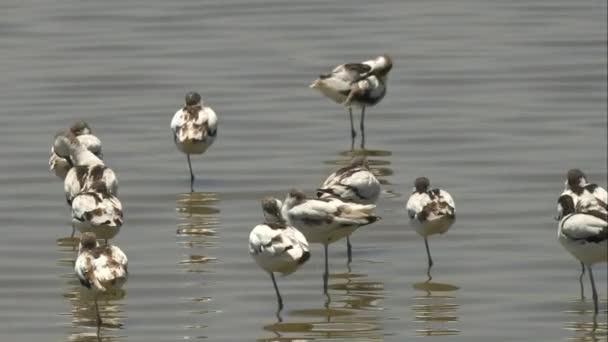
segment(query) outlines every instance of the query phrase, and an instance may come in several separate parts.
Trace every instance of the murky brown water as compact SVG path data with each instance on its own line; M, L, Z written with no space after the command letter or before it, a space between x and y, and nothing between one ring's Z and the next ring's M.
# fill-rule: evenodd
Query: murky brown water
M72 232L60 182L46 168L50 140L55 131L76 118L87 119L103 142L106 162L117 172L127 221L115 242L129 255L131 276L124 292L111 294L101 301L104 341L170 341L205 338L211 341L291 340L398 341L420 336L427 340L472 341L606 341L606 264L595 267L603 311L593 325L590 300L579 301L578 263L557 244L554 211L564 172L575 165L587 171L592 180L606 186L606 1L389 1L385 2L181 1L6 1L0 2L0 154L1 214L4 232L0 246L0 335L2 341L96 341L93 305L73 274L74 250L65 238ZM278 280L286 305L279 322L271 281L249 258L246 241L251 228L262 219L258 198L269 194L282 196L292 186L311 191L333 168L349 159L349 130L346 111L306 87L317 75L339 62L361 60L387 51L395 59L386 99L367 113L367 154L385 189L377 209L383 220L354 234L354 262L347 267L343 242L330 247L330 296L322 295L322 248L313 245L311 261L295 274ZM414 177L425 174L455 195L459 218L449 234L429 240L436 263L431 281L426 278L424 243L407 225L404 205ZM174 148L168 125L186 90L197 89L220 116L219 138L203 158L194 158L197 192L190 195L186 159Z

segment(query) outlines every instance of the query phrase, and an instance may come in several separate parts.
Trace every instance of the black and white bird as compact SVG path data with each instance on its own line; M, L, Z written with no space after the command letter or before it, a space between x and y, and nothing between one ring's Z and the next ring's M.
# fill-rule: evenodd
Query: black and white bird
M369 168L366 158L361 155L352 159L350 163L332 173L323 183L317 191L317 197L322 199L329 198L337 198L345 202L349 202L361 204L376 204L381 191L380 183ZM347 250L348 262L352 262L352 246L350 242L350 236L347 236Z
M285 276L294 272L310 258L309 246L305 237L300 231L284 222L280 215L280 210L281 202L271 198L264 198L262 201L262 206L265 218L265 222L254 227L249 236L249 252L252 257L259 266L270 275L276 293L278 305L278 311L282 311L283 303L276 281L274 273L280 273Z
M428 273L433 265L433 261L430 252L428 241L428 237L435 234L443 234L449 230L455 220L455 204L453 199L447 191L440 189L430 189L430 180L426 177L420 177L415 180L415 186L412 193L407 202L406 207L411 224L418 234L422 236L424 239L428 260Z
M101 143L100 139L94 135L88 123L82 120L77 120L70 126L69 130L78 140L83 146L94 154L100 159L103 159ZM68 172L73 165L69 155L62 157L55 153L54 144L51 147L51 155L49 159L49 164L50 170L54 172L56 176L63 180L64 180ZM66 132L61 132L62 136Z
M59 132L56 136L53 144L55 152L59 156L70 159L73 165L66 174L64 181L64 190L67 203L71 206L74 197L86 190L95 182L102 181L110 194L117 195L118 191L118 180L115 173L109 167L105 166L103 161L81 143L72 132Z
M563 247L587 268L592 288L592 293L594 304L594 313L598 314L598 297L592 270L592 264L603 262L608 262L608 218L605 214L601 215L596 212L587 212L578 204L581 200L567 190L558 198L558 238ZM593 197L593 193L584 194L588 190L584 190L580 196L589 196Z
M324 245L325 263L325 270L323 279L324 290L326 294L329 274L328 269L328 245L350 235L358 228L375 222L381 218L372 213L376 206L372 204L366 205L344 202L336 198L324 199L308 199L303 192L293 189L288 194L281 208L281 215L287 223L297 228L305 236L309 243L320 243Z
M99 312L98 301L98 295L109 290L120 289L126 282L128 278L128 259L124 252L116 246L108 245L99 246L95 234L89 232L82 235L80 241L78 256L75 263L75 272L81 284L94 293L96 314L98 327L103 323Z
M598 185L587 181L587 176L579 169L572 169L567 172L564 191L571 191L576 197L575 204L584 208L580 209L589 213L595 211L605 215L608 214L608 193L605 189Z
M118 234L123 223L123 214L122 205L118 198L110 193L103 182L97 181L90 186L87 191L81 193L74 197L72 204L72 224L73 228L72 237L77 228L81 233L93 232L100 239L105 240L106 245L108 240L113 238Z
M171 122L170 127L173 133L174 141L178 149L187 155L187 159L190 172L191 186L191 191L194 191L193 185L195 177L192 168L190 157L191 154L203 154L213 143L217 135L218 123L218 118L215 112L209 107L204 104L199 93L193 92L189 92L185 97L185 105L175 113Z
M319 90L322 94L336 102L344 105L348 109L351 127L352 149L356 135L354 127L352 113L352 107L355 106L361 107L361 115L360 128L362 137L361 144L361 148L364 148L365 142L364 125L365 111L366 107L375 105L384 97L387 91L387 80L388 74L393 65L392 60L388 55L385 54L374 59L358 63L352 63L342 64L334 68L331 73L322 75L309 86L311 88Z

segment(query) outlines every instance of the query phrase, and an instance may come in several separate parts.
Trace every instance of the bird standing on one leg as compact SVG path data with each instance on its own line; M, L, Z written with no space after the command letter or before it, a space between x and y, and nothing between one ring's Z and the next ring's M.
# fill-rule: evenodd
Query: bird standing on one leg
M98 306L98 295L110 289L119 289L126 283L128 276L128 259L121 249L116 246L108 245L98 246L96 234L88 232L81 235L78 258L75 263L75 271L80 282L83 286L94 292L96 315L98 327L102 325L102 321Z
M192 168L190 157L191 154L203 154L212 144L216 138L218 125L218 119L216 113L209 107L204 105L200 95L195 92L189 92L185 97L185 106L176 112L171 122L170 126L173 133L175 144L180 151L186 154L190 173L191 191L194 191L194 175Z
M277 298L278 308L277 315L283 308L283 302L273 273L278 272L284 275L288 275L294 272L310 258L308 242L302 233L292 226L286 224L280 215L280 209L281 205L280 201L270 198L266 198L262 200L262 206L265 218L265 223L257 225L251 232L249 238L249 253L258 265L270 275L275 291Z
M323 283L324 293L327 293L329 272L328 261L328 245L351 234L360 227L376 222L380 217L374 215L373 211L376 206L372 204L364 205L344 202L336 198L322 199L308 199L303 192L293 189L288 194L281 208L281 215L287 222L301 231L310 243L320 243L324 245L325 259L325 271L323 275Z
M324 95L336 102L344 105L348 109L351 131L351 150L354 149L354 144L356 133L354 126L352 114L352 106L355 105L361 108L361 112L360 129L362 138L361 141L361 148L363 149L365 145L365 129L364 125L365 111L365 107L375 105L385 96L387 89L387 80L388 74L392 67L392 59L386 54L371 60L365 61L361 63L349 63L340 65L333 69L331 73L322 75L310 85L310 88L317 89Z
M447 191L440 189L430 189L430 182L428 178L424 177L420 177L415 180L415 187L412 194L408 200L406 207L410 221L416 232L424 238L428 261L428 267L427 272L430 277L430 270L433 265L428 242L428 236L447 232L455 220L455 203L451 196Z

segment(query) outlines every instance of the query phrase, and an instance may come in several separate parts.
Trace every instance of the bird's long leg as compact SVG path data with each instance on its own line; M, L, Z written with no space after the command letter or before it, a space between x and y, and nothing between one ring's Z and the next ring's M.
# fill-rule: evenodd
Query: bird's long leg
M428 260L428 267L430 272L430 269L433 265L434 264L431 256L429 247L428 242L428 240L425 236L424 240L427 254Z
M191 192L194 192L194 190L193 186L195 178L193 172L190 158L190 154L187 154L187 159L190 173L191 187Z
M324 244L325 264L325 269L323 277L324 291L325 294L327 294L328 290L328 279L329 275L328 270L328 244Z
M283 309L283 303L282 298L279 291L274 274L275 273L270 272L270 274L273 284L276 293L278 305L278 309L277 314Z
M361 148L362 150L365 149L365 128L364 124L365 116L365 106L362 106L360 122L361 141Z
M592 296L594 304L594 315L597 315L599 311L598 306L598 297L593 275L591 266L589 264L587 267L592 287Z
M350 121L351 135L351 151L354 150L354 145L356 136L356 132L354 128L353 117L352 111L352 107L350 107L348 108Z
M579 277L580 289L581 296L581 300L583 300L585 299L584 292L584 285L583 280L585 272L585 266L581 261L581 273Z
M352 246L350 240L350 236L347 236L347 253L348 263L349 265L352 261Z
M98 301L97 295L95 295L94 304L95 302L96 317L96 321L99 328L102 324L102 321L99 310Z

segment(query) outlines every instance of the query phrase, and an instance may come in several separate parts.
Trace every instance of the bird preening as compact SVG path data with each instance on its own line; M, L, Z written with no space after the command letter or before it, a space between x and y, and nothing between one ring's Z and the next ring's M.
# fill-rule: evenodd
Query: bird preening
M333 69L330 73L320 75L310 86L310 88L317 89L325 96L337 103L341 104L347 108L349 114L351 134L351 150L354 150L354 146L356 134L353 119L353 106L361 108L360 126L361 140L361 149L365 149L365 113L366 107L373 106L380 102L387 93L387 85L388 73L391 71L393 64L392 60L386 53L373 59L358 63L348 63L339 65Z

